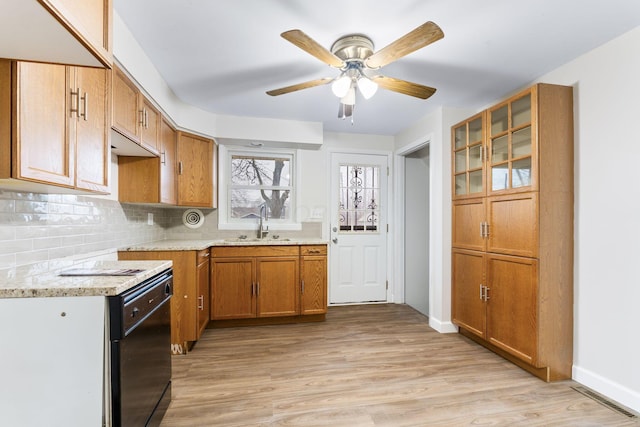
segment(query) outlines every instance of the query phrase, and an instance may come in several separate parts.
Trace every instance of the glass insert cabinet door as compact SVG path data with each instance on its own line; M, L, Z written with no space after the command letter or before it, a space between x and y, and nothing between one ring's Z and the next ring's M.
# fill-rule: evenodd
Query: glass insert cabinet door
M529 191L533 183L534 147L532 131L532 95L531 92L518 96L488 111L489 143L489 170L488 174L489 192L500 192L509 190L518 191L518 190Z
M481 113L457 125L452 128L453 152L453 198L463 198L466 196L482 196L485 191L484 176L485 178L484 147L484 114Z
M380 207L380 168L376 166L356 165L348 165L342 164L340 168L339 201L339 216L340 232L378 232Z

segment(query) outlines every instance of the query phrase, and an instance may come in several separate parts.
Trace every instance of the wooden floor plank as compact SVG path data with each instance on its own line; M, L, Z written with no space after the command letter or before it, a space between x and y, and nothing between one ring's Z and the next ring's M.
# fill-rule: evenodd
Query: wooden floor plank
M193 426L343 426L347 427L462 426L638 426L637 419L628 418L573 390L574 382L545 383L484 348L457 334L440 334L429 328L427 318L404 304L330 307L326 322L207 330L190 354L173 357L173 399L162 423L162 427Z

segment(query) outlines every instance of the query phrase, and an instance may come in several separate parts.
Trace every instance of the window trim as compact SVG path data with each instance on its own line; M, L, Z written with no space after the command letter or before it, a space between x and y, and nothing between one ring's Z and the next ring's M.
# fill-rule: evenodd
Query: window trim
M231 157L235 154L246 155L253 155L257 157L272 156L276 157L285 155L291 157L292 164L290 181L292 189L290 196L290 202L291 216L289 220L268 220L269 230L302 230L297 203L300 199L301 187L299 156L299 149L281 149L267 148L259 150L234 146L227 146L220 144L219 148L219 171L218 182L219 186L218 199L218 230L258 230L258 222L254 220L231 219L229 213L230 205L229 201L230 193L229 189Z

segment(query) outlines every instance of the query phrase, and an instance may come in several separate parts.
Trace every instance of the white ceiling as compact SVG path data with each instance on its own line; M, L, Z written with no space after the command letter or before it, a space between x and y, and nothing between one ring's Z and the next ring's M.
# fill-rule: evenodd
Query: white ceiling
M114 0L115 9L176 95L185 102L217 114L323 122L325 131L394 135L440 106L480 109L576 57L640 25L640 1L634 0L337 0ZM335 77L340 73L280 37L283 31L298 28L329 49L335 40L346 34L361 33L370 37L378 50L427 21L434 21L444 30L445 38L380 69L381 74L438 88L436 94L426 101L380 89L371 100L357 99L353 121L337 119L338 102L328 84L275 97L266 95L265 91L324 77Z

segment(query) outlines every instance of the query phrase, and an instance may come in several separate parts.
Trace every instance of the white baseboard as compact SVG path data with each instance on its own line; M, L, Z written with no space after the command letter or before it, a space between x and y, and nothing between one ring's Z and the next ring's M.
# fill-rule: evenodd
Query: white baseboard
M458 333L458 327L451 322L447 321L448 322L443 322L438 319L429 316L429 326L434 329L438 332L443 333Z
M574 365L572 371L572 376L575 381L595 391L636 412L640 413L640 392L628 388L618 383L612 381L586 369Z

